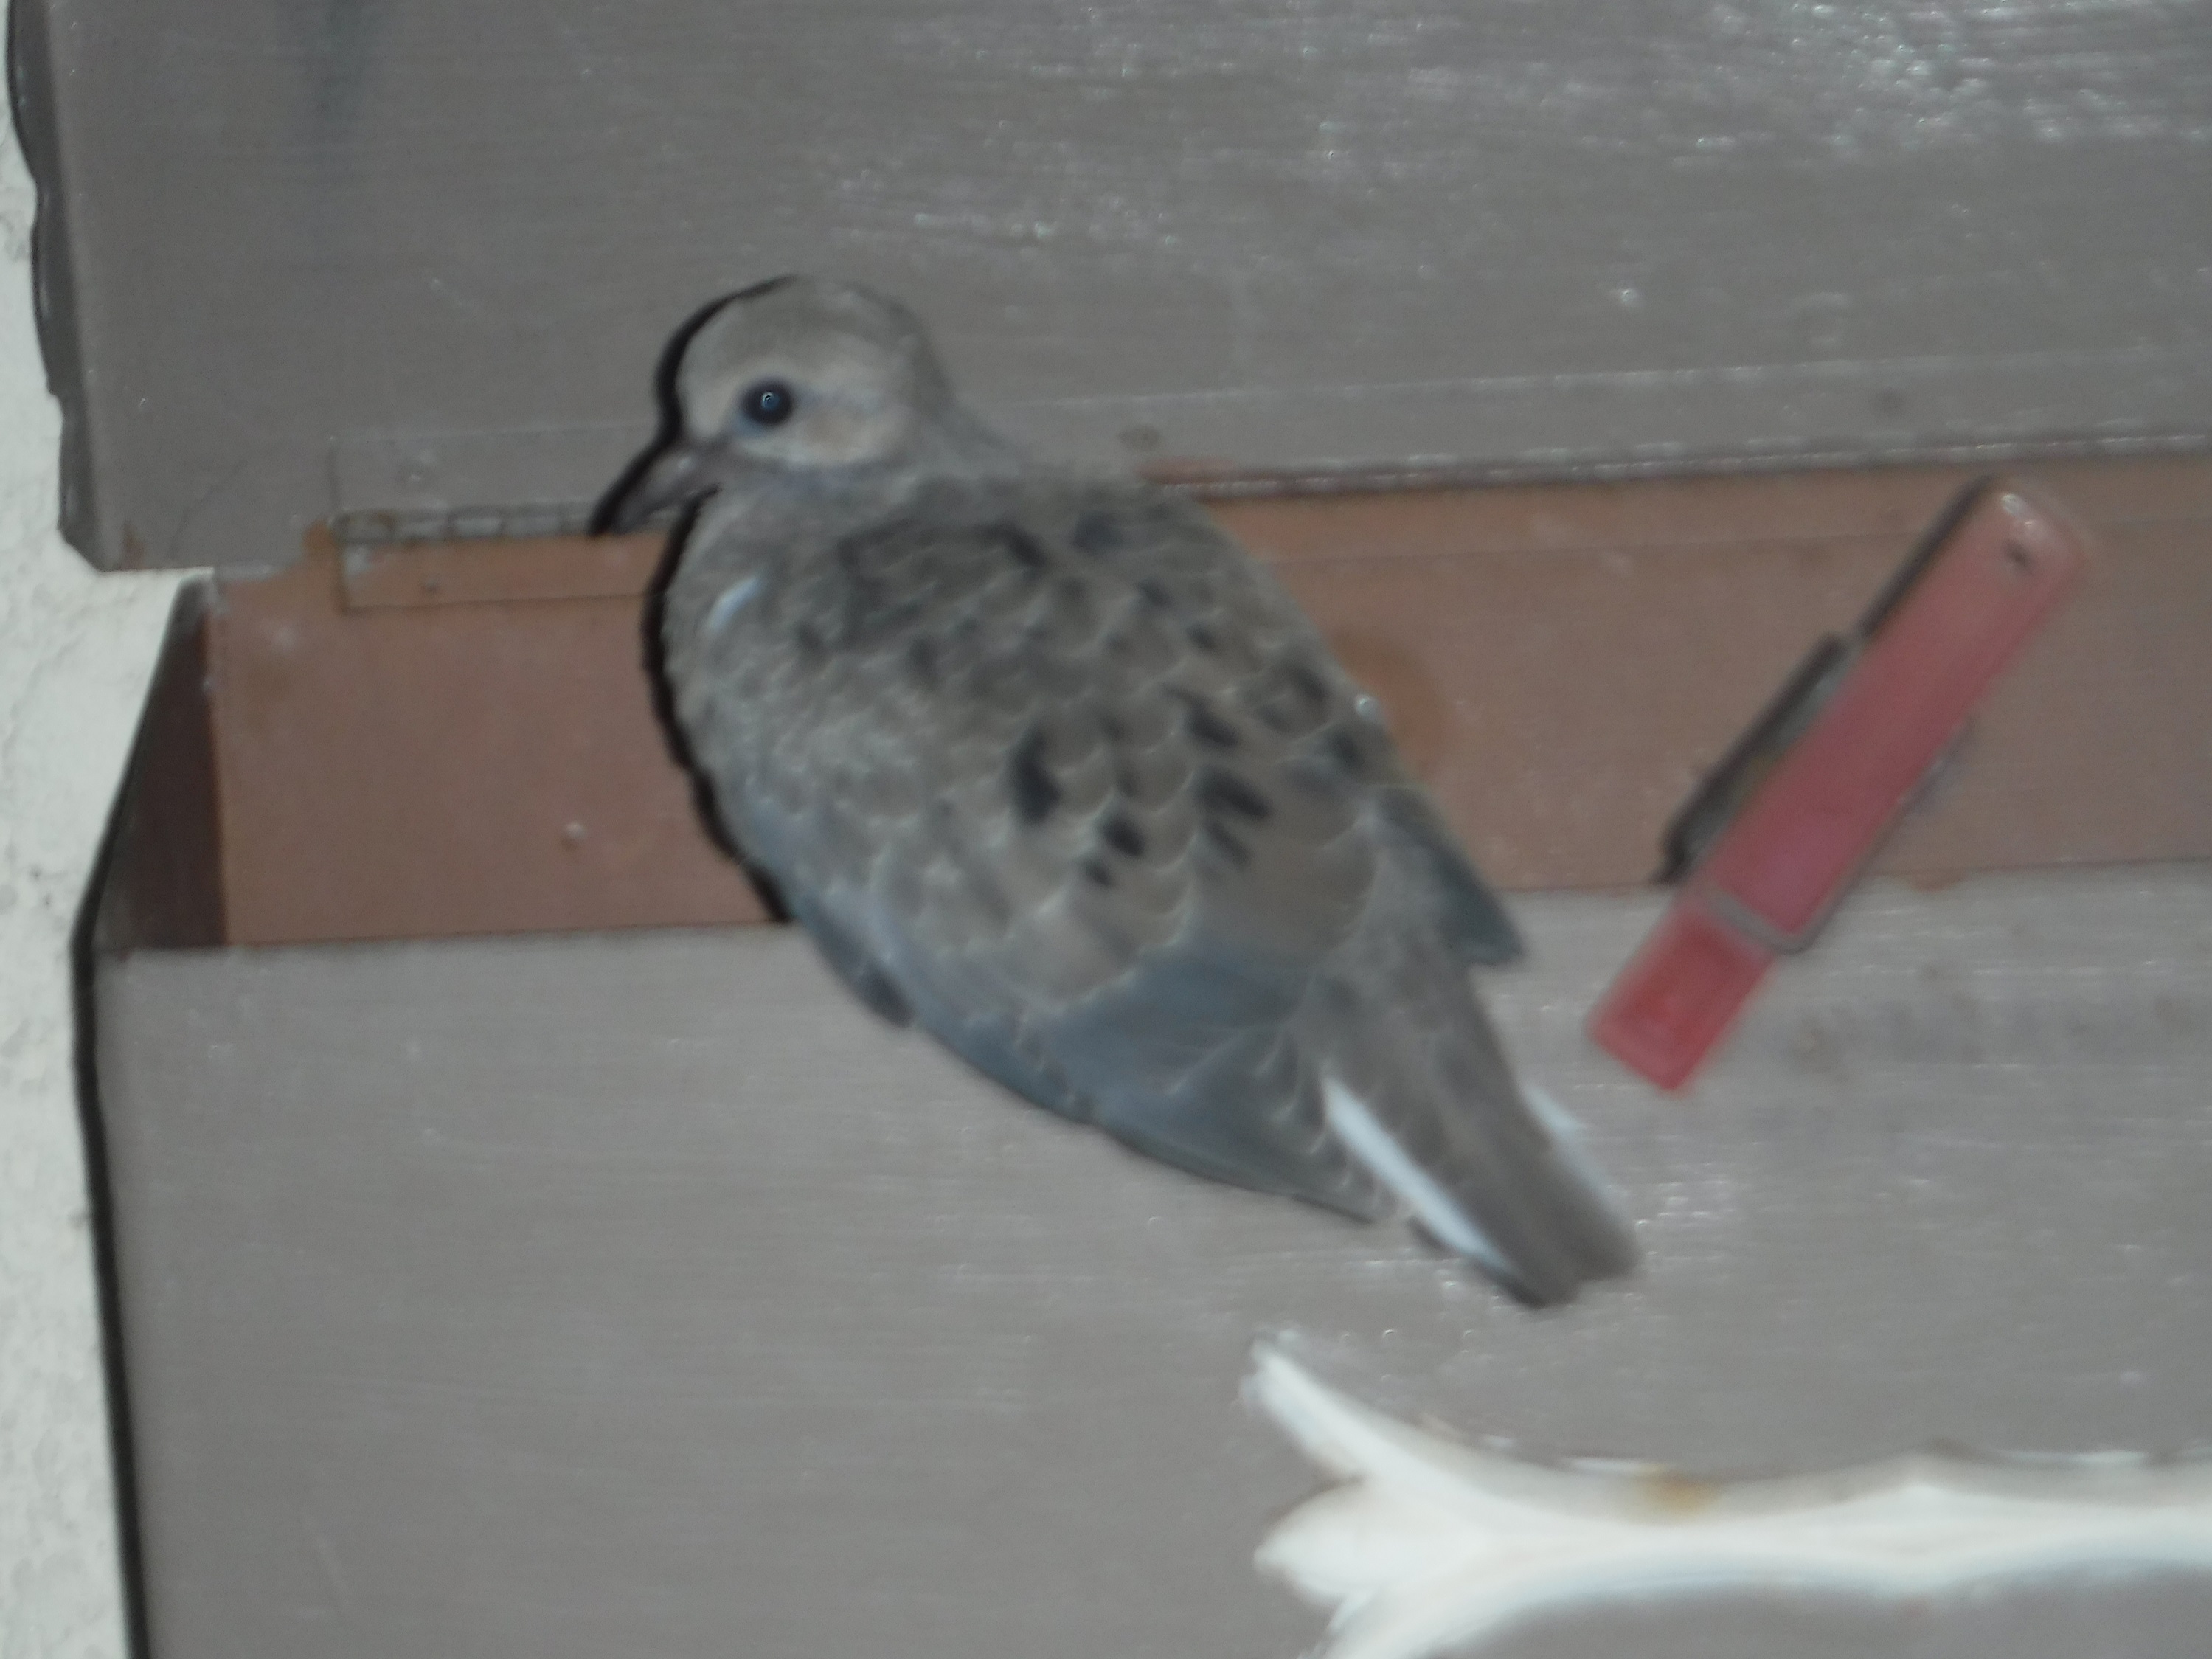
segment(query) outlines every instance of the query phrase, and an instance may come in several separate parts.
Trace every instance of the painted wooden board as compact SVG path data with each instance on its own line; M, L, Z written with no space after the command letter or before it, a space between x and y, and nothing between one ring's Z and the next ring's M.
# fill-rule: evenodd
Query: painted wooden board
M270 580L228 581L186 601L154 696L119 838L108 937L129 944L267 944L719 923L763 916L760 897L709 836L655 708L640 604L661 549L645 538L424 544L317 553ZM1966 475L1953 468L1874 471L1219 502L1223 522L1279 571L1352 672L1380 698L1401 746L1491 879L1507 889L1638 886L1651 877L1667 821L1824 630L1850 625ZM1982 870L2212 857L2212 465L2172 459L2047 465L2034 483L2079 513L2100 550L2080 596L1978 713L1961 755L1882 853L1877 868L1927 881Z
M1316 1372L1404 1419L1515 1438L1528 1454L1608 1453L1717 1474L1815 1472L1949 1441L1993 1451L2187 1450L2212 1441L2212 872L2172 867L1867 890L1813 955L1784 969L1696 1094L1662 1100L1587 1047L1582 1015L1655 911L1651 900L1557 895L1523 902L1533 965L1489 984L1517 1057L1577 1115L1638 1221L1647 1271L1557 1316L1528 1316L1398 1234L1185 1179L1008 1099L851 1005L789 932L753 929L121 956L98 965L97 1052L154 1650L167 1659L743 1654L957 1659L1295 1655L1320 1639L1318 1618L1252 1567L1262 1536L1325 1482L1238 1398L1256 1338L1288 1331ZM2212 1581L2106 1568L1893 1602L1770 1588L1570 1609L1499 1635L1485 1657L2153 1659L2195 1650L2212 1618Z
M98 563L275 565L331 513L506 508L471 521L533 534L601 489L650 427L649 368L671 329L710 295L801 267L880 283L916 303L983 406L1048 454L1245 476L1396 476L2148 443L2211 433L2212 189L2212 33L2189 0L1898 6L1772 0L948 0L921 9L889 0L395 0L304 8L249 0L25 0L13 10L19 107L44 203L38 234L45 339L68 422L64 521Z

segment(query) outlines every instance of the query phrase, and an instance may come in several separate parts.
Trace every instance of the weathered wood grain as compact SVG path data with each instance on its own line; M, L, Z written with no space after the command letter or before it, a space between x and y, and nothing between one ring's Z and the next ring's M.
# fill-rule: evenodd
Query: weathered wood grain
M1588 1048L1579 1021L1653 904L1571 896L1525 902L1532 965L1486 981L1504 1030L1528 1071L1580 1115L1640 1224L1648 1270L1559 1315L1528 1316L1404 1237L1164 1171L1005 1097L852 1005L791 933L757 930L228 952L144 952L101 964L98 1025L153 1632L164 1659L394 1654L885 1656L924 1659L1294 1654L1312 1639L1311 1617L1250 1571L1250 1550L1314 1477L1235 1397L1254 1337L1290 1328L1311 1361L1389 1406L1547 1451L1610 1451L1714 1472L1814 1470L1948 1438L1989 1449L2175 1451L2204 1443L2211 1415L2212 878L2195 867L1869 890L1812 956L1786 967L1693 1097L1662 1099ZM1524 1658L1893 1653L2016 1659L2188 1653L2212 1614L2212 1587L2119 1577L1893 1610L1784 1596L1590 1612L1497 1649Z
M1048 0L520 1L455 6L412 0L304 9L250 0L26 0L15 11L26 135L46 195L40 235L47 342L70 422L70 533L100 562L274 564L333 509L442 509L583 501L603 488L649 427L648 369L667 332L706 296L785 270L811 269L888 285L920 307L981 403L1045 451L1098 463L1176 460L1236 471L1674 465L1723 455L1878 455L2072 441L2097 446L2212 433L2212 32L2187 0L1887 6L1757 0L1457 4L1441 0Z

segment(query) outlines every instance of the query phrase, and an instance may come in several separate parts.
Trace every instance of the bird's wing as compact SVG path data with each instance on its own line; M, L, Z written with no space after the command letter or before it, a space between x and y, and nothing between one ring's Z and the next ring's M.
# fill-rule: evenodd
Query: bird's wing
M1152 497L1129 502L1124 548L1143 608L1188 647L1156 681L1186 712L1167 734L1200 823L1187 930L1059 1020L1055 1045L1080 1076L1103 1073L1097 1115L1110 1129L1158 1154L1202 1170L1210 1154L1226 1159L1229 1177L1255 1184L1259 1155L1287 1156L1334 1184L1349 1170L1381 1188L1441 1243L1478 1261L1531 1303L1568 1300L1585 1280L1626 1272L1636 1253L1606 1194L1560 1122L1531 1109L1468 982L1468 967L1512 961L1522 947L1510 922L1395 750L1372 702L1341 672L1289 597L1194 508ZM1256 1007L1208 1032L1176 1014L1215 985L1247 986L1261 963L1297 998L1281 1027ZM1119 1056L1147 1051L1146 1033L1179 1033L1211 1044L1181 1079L1131 1079L1115 1070Z
M1199 514L1151 492L1048 483L930 493L794 562L790 578L760 592L720 641L670 640L672 688L693 752L734 836L849 981L898 1006L988 1073L1054 1110L1096 1122L1158 1156L1215 1176L1372 1214L1387 1200L1326 1133L1320 1087L1293 1030L1314 967L1356 924L1374 874L1352 765L1388 748L1302 615ZM1358 725L1331 741L1331 720Z
M1401 1144L1464 1155L1427 1122L1438 1113L1468 1118L1483 1147L1490 1115L1528 1120L1509 1076L1401 1079L1363 1056L1378 994L1378 942L1407 929L1458 998L1418 1001L1425 1016L1474 1024L1446 1046L1495 1045L1464 984L1465 966L1517 953L1513 929L1401 764L1375 712L1285 593L1196 509L1150 490L1046 482L935 491L822 553L747 617L744 670L710 675L749 735L718 765L712 711L695 721L694 745L737 835L856 983L887 982L919 1022L982 1070L1034 1100L1198 1173L1370 1216L1405 1204L1407 1193L1331 1129L1331 1074L1352 1065ZM1499 1100L1448 1098L1453 1084L1503 1091ZM1416 1017L1407 1040L1436 1046Z

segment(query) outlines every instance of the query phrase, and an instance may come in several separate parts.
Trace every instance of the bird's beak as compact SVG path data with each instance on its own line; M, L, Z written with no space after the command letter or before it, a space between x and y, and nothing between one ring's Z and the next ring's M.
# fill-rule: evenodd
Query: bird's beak
M594 528L601 534L627 534L644 529L654 520L682 511L715 489L720 481L714 475L713 449L681 433L640 455L612 489L594 515Z

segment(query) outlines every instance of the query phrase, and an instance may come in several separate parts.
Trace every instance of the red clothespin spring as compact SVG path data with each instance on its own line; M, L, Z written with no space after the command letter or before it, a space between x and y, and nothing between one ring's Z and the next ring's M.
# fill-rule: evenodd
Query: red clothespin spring
M1726 1033L1778 955L1802 951L1815 935L1994 681L2062 602L2085 563L2082 538L2061 514L2014 483L1998 480L1973 485L1954 503L1849 635L1824 638L1765 713L1676 817L1667 835L1667 878L1683 882L1675 901L1601 998L1589 1023L1594 1040L1628 1066L1668 1091L1682 1087Z

